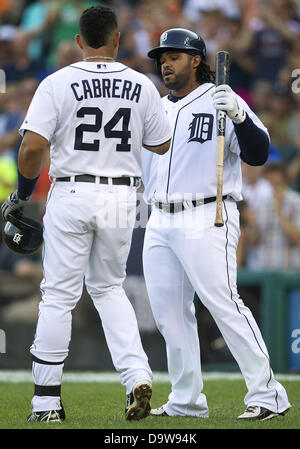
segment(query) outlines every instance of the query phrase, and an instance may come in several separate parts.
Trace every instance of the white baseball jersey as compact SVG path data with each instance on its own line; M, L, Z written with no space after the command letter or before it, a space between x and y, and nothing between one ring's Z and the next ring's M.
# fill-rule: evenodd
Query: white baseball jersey
M80 299L84 282L99 314L114 366L120 373L121 382L129 395L137 381L152 380L152 373L140 339L135 313L123 287L136 212L136 186L85 182L60 182L56 179L48 194L46 212L43 218L44 230L43 264L44 276L41 286L43 297L39 307L39 316L35 338L30 350L33 356L39 360L56 363L49 365L33 361L33 376L35 384L44 387L61 384L63 363L68 354L71 335L72 311ZM45 79L38 87L20 131L30 130L41 135L51 143L51 156L50 175L56 178L84 174L108 177L141 176L141 143L154 147L171 139L170 125L159 94L152 82L145 76L119 63L79 62L56 72ZM60 392L55 396L33 394L32 405L34 411L60 409Z
M26 130L34 131L47 139L51 144L50 154L51 162L49 174L54 177L70 176L80 174L87 174L113 177L141 175L140 151L143 143L150 146L160 145L170 139L171 133L165 111L158 92L153 83L145 76L120 63L78 62L55 72L42 81L35 94L20 130L21 135Z
M165 96L163 100L173 131L173 136L170 149L166 154L158 158L143 151L143 181L145 185L145 195L149 202L155 190L154 199L165 202L178 201L183 199L184 195L192 194L193 198L202 197L207 198L216 196L217 188L217 144L216 121L216 111L213 106L211 94L214 85L210 83L205 83L180 100L174 103ZM232 121L227 117L224 156L223 195L229 195L237 201L241 200L242 181L240 153L240 149ZM242 98L238 97L239 106L246 111L255 124L268 134L267 129L249 107Z

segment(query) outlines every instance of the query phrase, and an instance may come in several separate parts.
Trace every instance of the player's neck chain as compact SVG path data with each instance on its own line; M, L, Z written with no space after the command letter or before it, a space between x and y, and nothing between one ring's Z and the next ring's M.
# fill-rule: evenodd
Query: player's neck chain
M106 56L91 56L87 57L83 60L85 61L93 59L101 59L114 61L116 60L112 57Z

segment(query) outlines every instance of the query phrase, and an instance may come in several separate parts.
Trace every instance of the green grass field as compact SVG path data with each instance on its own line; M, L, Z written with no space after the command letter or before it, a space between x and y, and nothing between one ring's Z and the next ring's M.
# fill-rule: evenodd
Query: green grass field
M26 418L31 410L30 403L33 391L33 385L28 382L20 383L0 382L0 429L100 429L300 429L300 381L286 381L282 382L286 389L293 407L285 417L280 417L264 422L239 422L235 418L244 411L243 398L246 392L245 383L241 380L205 380L203 392L206 394L210 410L210 417L206 419L183 417L165 417L161 418L149 417L140 421L127 422L124 418L125 396L124 388L118 383L101 383L67 382L62 385L62 397L67 419L64 423L27 423ZM166 402L171 386L167 383L153 383L152 407L157 407Z

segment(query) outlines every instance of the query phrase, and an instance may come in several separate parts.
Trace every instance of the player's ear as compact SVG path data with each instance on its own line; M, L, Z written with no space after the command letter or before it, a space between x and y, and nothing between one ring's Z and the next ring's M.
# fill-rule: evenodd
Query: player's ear
M120 36L120 32L116 32L114 36L114 41L113 39L114 47L114 48L118 48L119 46Z
M201 58L200 55L195 55L194 57L193 55L192 62L192 68L195 69L199 66L201 62Z
M75 40L80 49L82 50L83 48L81 37L79 34L76 34L75 36Z

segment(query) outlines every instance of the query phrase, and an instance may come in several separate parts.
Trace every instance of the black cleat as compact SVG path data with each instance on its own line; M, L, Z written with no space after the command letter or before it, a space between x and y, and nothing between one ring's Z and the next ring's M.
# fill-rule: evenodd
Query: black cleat
M42 411L33 412L28 416L27 421L30 422L36 421L45 422L61 422L65 420L65 413L62 403L61 406L62 408L58 410L54 410Z
M125 416L126 420L139 420L147 417L150 413L151 408L150 401L152 393L152 384L147 380L136 383L131 393L127 395L127 398L125 410Z
M273 412L263 407L259 406L248 406L245 412L236 419L251 420L262 420L260 421L268 420L274 418L278 416L284 416L288 411L288 409L281 413Z

